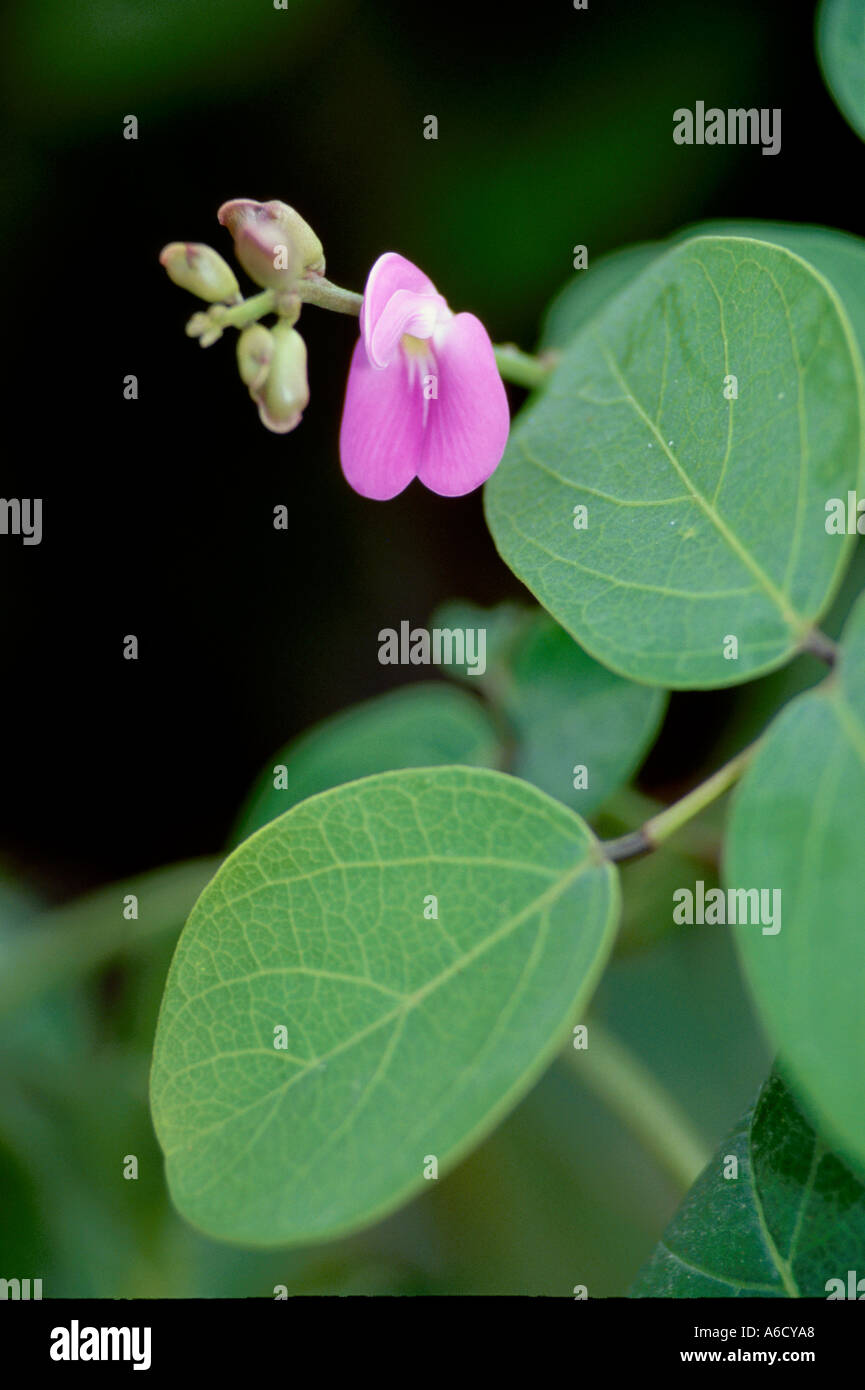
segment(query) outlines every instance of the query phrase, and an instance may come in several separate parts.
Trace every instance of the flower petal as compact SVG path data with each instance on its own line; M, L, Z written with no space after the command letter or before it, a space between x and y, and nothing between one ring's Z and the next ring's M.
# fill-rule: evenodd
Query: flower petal
M361 314L361 329L364 330L364 319L369 315L371 322L377 320L391 296L400 289L420 294L436 294L435 287L425 274L414 264L398 253L386 252L379 257L370 270L365 286Z
M360 315L360 328L370 359L377 366L385 366L390 359L402 333L416 331L406 326L417 313L417 327L423 327L433 310L433 305L447 310L446 303L427 276L403 256L388 251L377 259L367 278ZM398 294L396 305L389 308L391 302ZM429 337L428 330L415 335Z
M449 312L445 301L438 294L422 295L401 288L392 294L377 320L367 319L367 328L364 334L365 347L371 363L375 368L384 368L390 363L399 349L402 336L408 334L421 339L431 338L438 319Z
M377 500L388 500L403 491L416 474L423 440L422 410L410 386L411 364L401 351L385 369L376 369L369 362L363 343L360 339L355 346L349 373L340 434L340 455L343 472L351 487L363 496Z
M443 496L461 496L476 489L492 474L501 459L508 437L510 421L508 403L488 334L479 320L471 313L460 313L436 329L432 344L435 356L437 398L429 400L418 477L429 489Z

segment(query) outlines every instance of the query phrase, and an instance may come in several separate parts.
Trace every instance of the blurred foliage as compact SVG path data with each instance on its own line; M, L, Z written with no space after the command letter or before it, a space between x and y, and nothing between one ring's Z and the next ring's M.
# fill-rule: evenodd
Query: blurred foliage
M119 110L141 114L155 110L161 119L174 108L215 97L227 97L255 86L262 74L284 63L295 64L312 48L326 41L350 7L350 0L288 0L280 11L272 3L250 6L246 0L74 0L44 0L38 5L16 3L8 13L2 72L4 85L17 119L57 132L59 118L67 134L117 117ZM46 74L51 77L51 101L46 101Z

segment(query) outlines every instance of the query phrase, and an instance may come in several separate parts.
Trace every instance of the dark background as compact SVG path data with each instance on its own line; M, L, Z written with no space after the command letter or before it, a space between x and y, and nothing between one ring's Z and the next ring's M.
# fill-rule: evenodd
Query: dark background
M453 502L413 487L386 505L358 498L343 481L336 452L342 393L357 322L307 308L299 325L309 347L311 405L291 436L268 435L235 372L233 334L204 352L182 332L196 302L168 282L156 259L167 240L208 240L228 257L230 242L214 214L232 196L292 202L323 238L331 279L359 291L376 256L393 248L420 264L454 308L478 312L494 339L533 347L544 306L574 272L571 247L585 242L591 263L605 252L705 217L760 217L816 222L865 233L860 178L862 148L825 91L814 55L812 4L591 2L585 13L560 0L525 6L396 0L291 0L287 13L247 0L15 0L3 19L5 318L8 351L2 495L44 498L43 544L0 537L3 741L0 843L10 869L53 899L158 863L220 848L249 785L276 748L314 721L396 683L377 661L377 630L405 618L423 624L438 601L462 595L486 604L520 592L485 531L480 493ZM706 758L735 694L677 696L643 785L667 795ZM701 99L708 105L782 107L782 153L770 159L757 148L674 146L672 111ZM122 660L124 634L139 636L139 661ZM289 531L273 531L272 508L289 505ZM139 401L123 401L123 377L138 375ZM438 116L439 141L423 140L423 117ZM138 116L139 140L123 139L124 115Z

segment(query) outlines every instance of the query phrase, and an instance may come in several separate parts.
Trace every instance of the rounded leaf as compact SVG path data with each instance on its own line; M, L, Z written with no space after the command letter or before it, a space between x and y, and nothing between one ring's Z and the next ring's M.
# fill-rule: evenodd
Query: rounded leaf
M827 535L825 503L856 487L862 475L862 366L850 324L833 287L801 258L779 246L744 238L706 237L676 245L606 303L572 340L542 397L518 420L502 462L486 489L487 518L501 555L558 622L598 661L635 680L678 688L716 687L740 682L789 660L832 598L850 554L853 537ZM576 530L570 516L581 505L588 513Z
M635 1297L825 1297L839 1281L846 1291L848 1271L860 1265L865 1233L865 1191L861 1178L824 1144L779 1073L774 1071L761 1090L754 1105L726 1139L690 1191L631 1291Z
M274 1245L321 1241L368 1225L424 1187L434 1159L439 1174L476 1143L515 1105L553 1057L591 993L611 947L618 910L618 876L587 826L569 810L526 784L497 772L453 767L388 773L343 786L303 802L244 842L224 864L195 907L180 940L168 979L156 1036L151 1085L152 1113L174 1202L185 1217L210 1236L246 1244Z
M775 720L735 795L726 846L725 879L730 888L780 892L780 929L771 932L750 924L735 927L737 945L766 1030L801 1088L838 1143L860 1161L865 1159L865 950L863 946L863 904L865 900L865 857L862 838L865 821L865 598L859 599L843 632L838 673L816 689L797 697Z

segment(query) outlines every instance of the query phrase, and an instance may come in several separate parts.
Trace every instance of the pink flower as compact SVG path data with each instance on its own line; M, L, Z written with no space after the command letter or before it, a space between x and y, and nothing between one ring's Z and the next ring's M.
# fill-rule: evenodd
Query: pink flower
M502 457L509 430L508 402L487 331L472 313L453 314L430 280L414 265L396 252L382 254L369 273L360 314L361 335L352 356L340 434L340 454L344 476L355 491L370 499L387 500L402 492L414 477L441 496L461 496L479 487L492 473Z

